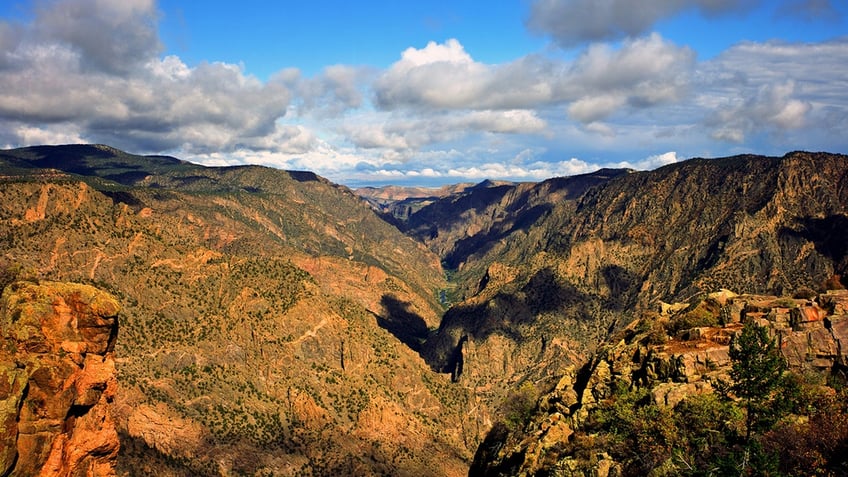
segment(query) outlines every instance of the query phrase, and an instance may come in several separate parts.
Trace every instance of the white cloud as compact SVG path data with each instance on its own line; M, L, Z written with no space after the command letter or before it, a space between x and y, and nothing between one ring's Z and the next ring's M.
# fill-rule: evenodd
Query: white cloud
M568 108L568 114L573 118L584 123L592 123L609 116L626 104L626 97L619 94L606 94L604 95L593 95L582 98L572 103Z
M487 66L473 61L458 41L452 38L443 44L430 42L422 49L409 48L403 52L399 60L375 82L376 100L379 105L390 109L396 105L415 105L435 107L461 108L477 101L489 80L490 72Z
M112 74L120 74L132 71L147 59L156 55L162 48L157 35L157 12L154 0L64 0L43 2L36 12L34 31L40 40L48 44L53 43L69 49L75 53L83 69L106 72Z
M8 129L0 121L0 131L7 131L6 133L0 132L0 144L5 144L2 148L11 148L17 146L21 138L28 144L73 144L83 142L81 137L77 128L72 127L52 127L45 128L36 126L24 125L13 126Z
M563 176L570 176L588 173L598 169L598 166L590 164L585 161L574 158L568 159L570 160L553 163L549 167L552 173L546 177ZM545 169L539 166L539 169L543 170Z
M848 122L845 115L848 110L848 98L845 94L845 78L848 73L848 40L842 39L814 44L773 42L763 43L742 43L728 50L700 67L697 104L705 108L704 118L713 138L730 142L742 143L754 134L765 133L791 138L828 130L832 138L848 133Z
M571 63L529 56L504 65L487 65L474 61L456 40L450 40L442 45L431 42L422 50L409 49L374 83L377 104L388 110L406 108L439 110L444 109L463 110L530 109L566 104L572 117L583 122L594 122L625 108L643 108L678 99L685 93L689 75L694 64L694 54L690 49L678 47L656 33L645 37L627 41L618 49L605 45L593 45L575 61Z
M760 86L756 94L749 98L716 110L714 116L708 121L717 127L713 137L734 142L742 142L748 133L761 130L776 129L784 130L799 129L805 125L807 116L812 108L811 103L796 98L796 90L795 83L791 80L783 83L767 84Z
M540 119L533 111L526 110L470 111L409 116L392 114L380 116L382 122L366 119L355 121L341 127L341 131L358 147L367 149L376 148L388 148L397 150L416 149L433 144L457 139L463 136L478 132L521 134L538 134L544 132L547 126L544 120Z
M676 163L679 159L676 152L672 151L661 154L649 156L641 160L635 162L627 161L623 161L613 164L606 165L607 167L626 168L638 170L651 170L666 165Z
M592 122L587 124L586 124L584 129L589 132L592 133L607 137L615 137L616 133L614 129L610 125L600 122Z
M659 34L652 34L646 37L625 41L618 50L604 44L593 44L573 63L566 81L571 94L575 99L568 107L568 113L573 119L585 123L591 123L605 119L617 113L652 107L681 100L687 92L695 57L694 52L687 47L679 47L665 40Z
M303 78L298 70L292 69L287 70L278 76L281 82L295 92L299 101L297 112L302 115L308 114L324 118L337 116L349 110L355 109L364 105L364 97L363 92L375 73L372 69L365 67L358 67L343 65L333 65L325 68L320 75L312 78Z

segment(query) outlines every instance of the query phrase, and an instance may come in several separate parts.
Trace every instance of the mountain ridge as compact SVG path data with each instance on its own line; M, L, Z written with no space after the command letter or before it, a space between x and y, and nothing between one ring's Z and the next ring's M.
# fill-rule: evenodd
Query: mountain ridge
M687 161L651 171L627 173L596 185L574 200L560 201L526 230L517 231L474 261L470 261L460 273L479 280L467 282L465 293L444 316L438 331L425 343L424 354L433 368L451 374L461 387L490 389L483 398L493 410L505 403L511 390L527 382L542 390L556 383L557 377L586 360L614 332L662 301L681 301L726 287L744 293L791 294L800 287L823 291L828 286L845 287L848 262L839 237L846 237L848 157L842 155L795 152L780 158L745 156L724 159ZM746 191L748 200L738 209L740 192Z
M123 447L120 470L143 464L148 471L166 469L171 475L274 472L326 475L340 472L463 475L485 434L513 414L515 396L533 400L589 362L634 320L665 302L683 302L721 288L778 295L844 286L848 272L848 156L798 151L777 158L751 155L682 161L652 171L606 170L534 183L483 182L411 203L383 197L392 216L379 215L356 193L307 171L279 171L259 166L209 168L165 157L144 158L101 146L0 151L0 238L3 259L33 279L84 281L113 293L124 305L125 323L118 341L119 427ZM184 440L169 440L163 422L184 422ZM72 151L78 156L65 173L57 169Z
M438 322L442 309L437 292L445 284L438 258L382 220L348 190L308 172L285 172L257 166L210 168L169 160L155 160L149 170L144 157L89 147L71 149L85 154L70 165L74 172L55 172L61 157L26 170L21 151L0 153L3 187L0 191L0 238L3 266L24 279L73 281L91 284L110 292L122 303L121 330L116 346L118 381L115 416L122 447L117 459L119 474L211 475L237 473L304 473L311 474L392 473L462 475L483 429L465 426L460 418L468 396L431 371L413 349ZM411 324L417 332L410 335L401 332ZM170 423L178 423L181 430L174 435ZM43 154L42 148L24 154Z

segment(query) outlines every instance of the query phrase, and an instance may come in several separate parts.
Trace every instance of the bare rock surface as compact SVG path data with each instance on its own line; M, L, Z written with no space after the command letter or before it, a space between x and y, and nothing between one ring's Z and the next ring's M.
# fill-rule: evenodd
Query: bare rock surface
M113 297L91 286L56 282L16 282L7 287L0 301L0 331L3 341L0 357L0 435L3 450L0 456L0 474L27 476L115 476L115 466L119 445L118 436L110 411L117 387L113 350L117 334L119 305Z

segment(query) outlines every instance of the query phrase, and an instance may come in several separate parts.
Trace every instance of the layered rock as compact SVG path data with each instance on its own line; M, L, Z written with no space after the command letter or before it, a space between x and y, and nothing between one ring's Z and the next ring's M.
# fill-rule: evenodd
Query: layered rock
M117 315L120 307L114 298L90 286L55 282L16 282L7 287L0 301L0 335L3 341L0 357L0 437L0 475L83 476L114 476L119 443L110 409L117 387L113 351L118 329Z

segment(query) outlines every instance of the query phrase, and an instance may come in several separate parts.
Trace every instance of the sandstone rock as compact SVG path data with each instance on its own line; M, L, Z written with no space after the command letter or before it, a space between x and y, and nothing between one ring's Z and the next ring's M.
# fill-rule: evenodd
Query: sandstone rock
M814 305L801 306L791 309L789 314L790 316L790 325L794 328L803 323L820 321L826 317L828 313L825 309L813 304Z
M3 450L0 454L0 475L83 476L109 476L115 474L114 466L119 446L118 437L110 412L117 385L112 350L117 333L118 304L112 297L90 286L55 282L32 283L19 281L6 288L0 301L0 331L5 344L0 354L0 421Z
M829 329L837 345L837 349L840 351L840 355L836 357L836 363L843 367L848 365L848 315L842 315L844 316L833 317L824 322Z
M738 296L738 294L726 289L722 289L718 291L708 294L707 297L712 299L722 305L726 305L729 300Z
M660 313L664 315L670 315L683 310L689 306L688 303L674 303L670 304L660 301Z
M17 417L27 380L27 376L25 370L19 367L13 362L0 363L0 414L3 420L0 424L2 431L0 438L0 475L6 475L13 465L17 456L16 442L17 438Z

